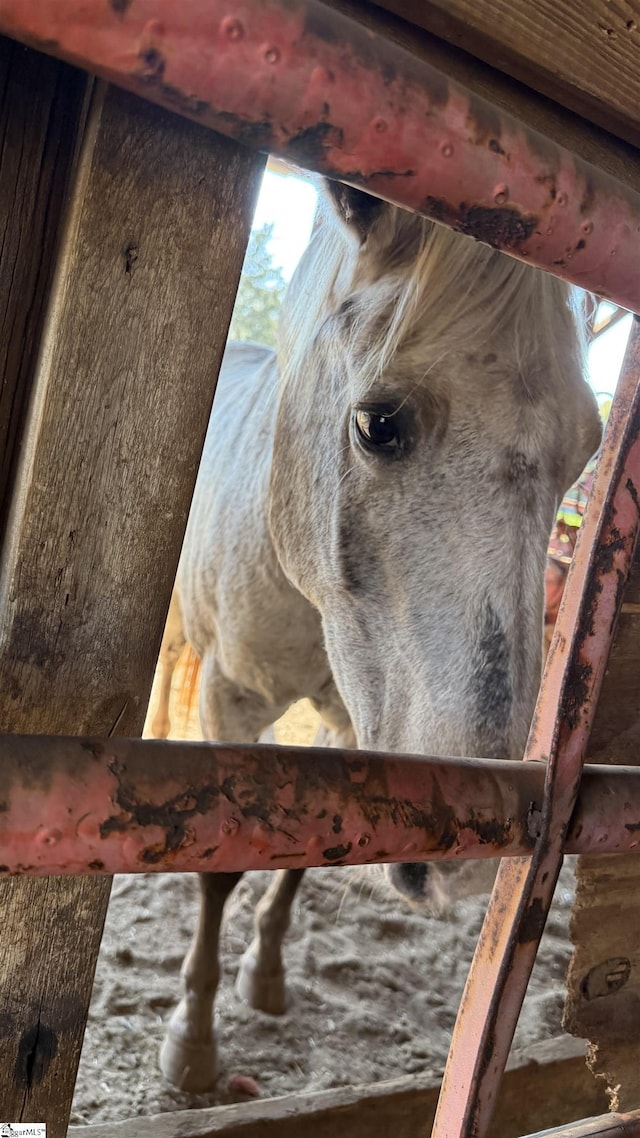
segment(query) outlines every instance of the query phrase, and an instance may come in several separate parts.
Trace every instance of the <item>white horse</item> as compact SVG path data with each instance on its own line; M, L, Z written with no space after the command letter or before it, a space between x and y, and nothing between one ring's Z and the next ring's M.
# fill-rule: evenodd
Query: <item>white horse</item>
M252 742L296 700L308 696L323 717L324 741L395 752L521 758L540 679L545 555L557 501L597 448L601 430L596 404L583 379L583 341L569 290L563 283L457 234L341 185L327 192L320 222L288 290L281 318L278 354L253 344L227 347L185 543L163 654L168 665L186 638L202 658L201 721L205 738ZM166 1077L188 1091L211 1087L217 1071L211 1013L218 979L217 947L223 903L240 875L202 875L201 921L183 968L184 995L170 1022L160 1061ZM239 990L252 1005L276 1013L285 1007L281 944L302 870L278 872L257 910L255 939L240 969ZM391 866L390 877L407 897L436 905L456 893L455 865Z

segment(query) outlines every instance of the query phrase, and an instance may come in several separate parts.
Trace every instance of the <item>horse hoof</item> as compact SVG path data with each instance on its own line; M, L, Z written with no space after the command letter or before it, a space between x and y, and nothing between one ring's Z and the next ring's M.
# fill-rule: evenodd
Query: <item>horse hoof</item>
M160 1049L160 1068L165 1078L176 1088L191 1094L203 1093L214 1089L217 1076L217 1051L214 1039L207 1043L192 1043L182 1038L170 1027Z
M248 951L241 960L236 980L236 990L239 996L253 1008L274 1015L284 1014L286 1007L286 1000L284 975L282 971L274 975L268 975L261 973L257 970L257 959Z

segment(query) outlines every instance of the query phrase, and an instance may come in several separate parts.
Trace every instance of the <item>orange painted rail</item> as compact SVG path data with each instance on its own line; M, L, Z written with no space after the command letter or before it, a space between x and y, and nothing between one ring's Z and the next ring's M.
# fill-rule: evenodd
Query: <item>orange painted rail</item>
M319 749L161 742L145 740L1 736L0 767L3 773L0 807L0 872L37 874L108 873L162 871L225 871L421 860L454 860L532 854L540 828L546 767L503 760L421 758ZM640 847L640 768L587 767L565 845L569 852L627 852Z
M393 42L375 36L347 16L314 0L107 0L0 0L0 31L77 64L255 148L289 158L310 169L358 185L561 276L627 308L640 309L640 195L503 112Z

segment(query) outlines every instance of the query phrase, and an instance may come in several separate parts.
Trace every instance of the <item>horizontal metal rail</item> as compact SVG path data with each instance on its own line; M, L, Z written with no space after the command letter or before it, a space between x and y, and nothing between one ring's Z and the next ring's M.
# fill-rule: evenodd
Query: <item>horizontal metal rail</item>
M552 1128L527 1136L527 1138L640 1138L640 1110L624 1113L613 1113L580 1120L574 1123Z
M538 836L546 770L544 764L496 760L427 758L315 749L185 743L119 739L102 740L33 736L0 736L2 796L0 803L0 873L58 874L166 871L229 871L387 862L502 857L531 854ZM585 769L565 848L571 853L632 851L640 846L640 768L591 766Z
M88 4L79 0L0 0L0 31L94 71L116 83L258 149L271 152L329 176L351 182L503 250L629 308L640 310L640 195L492 105L397 44L374 35L351 18L315 0L163 0L147 3Z

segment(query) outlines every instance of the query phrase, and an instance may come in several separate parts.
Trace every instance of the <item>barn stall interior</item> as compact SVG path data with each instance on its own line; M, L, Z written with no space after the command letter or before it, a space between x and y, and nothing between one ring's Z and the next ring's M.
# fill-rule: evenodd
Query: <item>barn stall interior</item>
M410 840L414 860L444 854L443 819L457 827L448 856L504 855L457 1021L434 1133L485 1134L564 851L580 854L566 1023L576 1036L590 1041L590 1066L612 1089L613 1115L588 1124L587 1133L638 1128L638 967L636 902L637 583L633 571L637 518L637 341L631 340L529 739L526 766L485 761L416 763L391 756L315 754L316 787L306 784L306 753L133 742L142 725L213 394L211 376L220 362L264 159L251 148L279 153L315 170L352 182L529 261L632 310L638 308L636 26L632 12L596 3L580 6L429 4L425 14L396 3L397 21L372 6L302 4L184 5L179 29L169 4L96 4L89 26L84 5L1 3L4 144L0 191L5 233L0 269L4 324L2 640L3 700L3 934L2 1120L48 1122L50 1135L65 1134L112 872L140 872L155 849L154 869L230 871L270 866L273 852L292 854L272 796L284 770L296 787L295 866L326 865L327 834L310 825L321 801L342 806L341 862L400 861ZM339 1091L108 1126L104 1133L199 1134L301 1127L425 1133L437 1092L418 1077L394 1086ZM523 1077L517 1063L505 1079L492 1133L516 1133L600 1112L584 1082L573 1052ZM244 785L248 807L238 830L219 800L195 811L187 840L170 843L176 820L161 808L231 775ZM375 826L387 856L378 858L359 838L372 827L371 805L359 787L382 779L389 791ZM437 801L444 810L411 834L393 805ZM558 1075L567 1115L556 1116L551 1087ZM256 842L254 806L260 800L266 833ZM59 56L76 67L19 47L14 39Z

